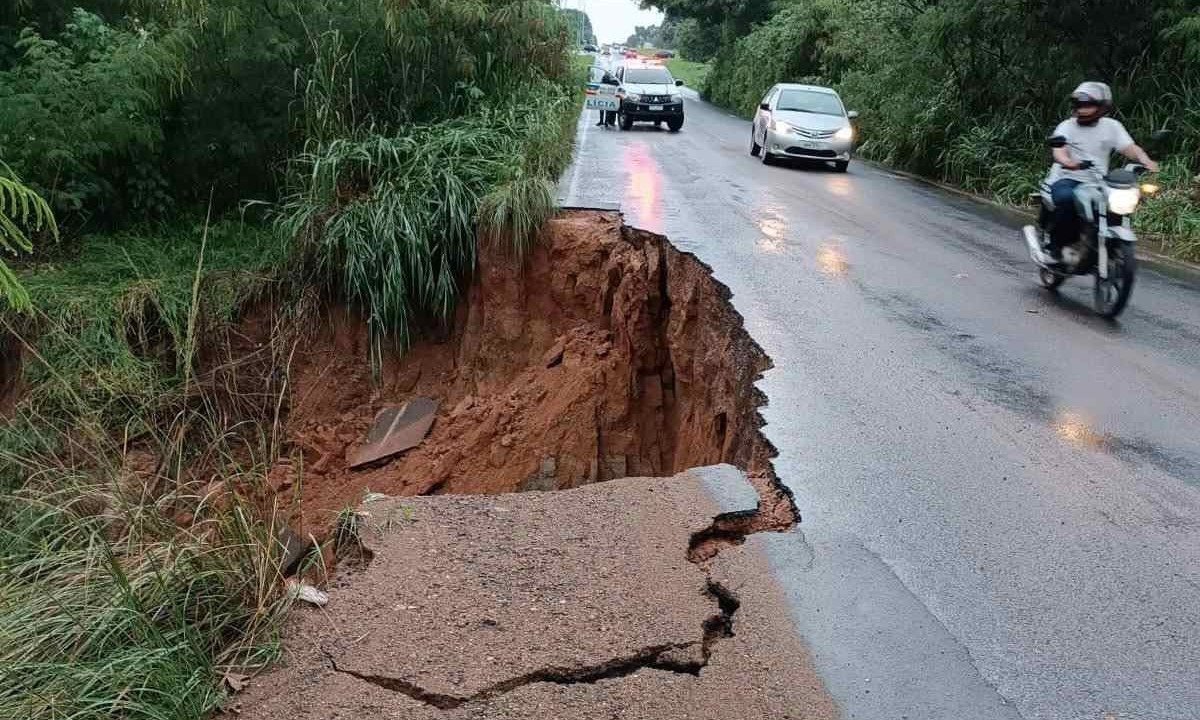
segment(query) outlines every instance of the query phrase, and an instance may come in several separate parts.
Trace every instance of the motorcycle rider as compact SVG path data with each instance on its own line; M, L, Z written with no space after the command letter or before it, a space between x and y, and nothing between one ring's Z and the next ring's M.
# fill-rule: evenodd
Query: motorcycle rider
M1132 138L1121 122L1108 116L1113 107L1112 91L1106 83L1088 81L1079 85L1070 95L1072 117L1061 122L1052 134L1066 138L1068 145L1052 149L1054 163L1045 181L1049 187L1054 209L1053 227L1049 244L1046 250L1055 261L1060 261L1062 248L1075 242L1079 234L1074 193L1078 185L1089 180L1095 169L1102 175L1107 175L1110 156L1115 152L1143 165L1153 173L1160 168Z

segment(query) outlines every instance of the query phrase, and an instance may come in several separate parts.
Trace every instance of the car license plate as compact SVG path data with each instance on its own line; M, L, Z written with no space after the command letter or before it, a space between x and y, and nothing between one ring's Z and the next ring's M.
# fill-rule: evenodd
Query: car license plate
M800 147L807 149L823 149L824 143L814 141L802 140L797 143Z
M659 112L663 110L663 106L661 105L650 105L649 107L649 111L654 112Z

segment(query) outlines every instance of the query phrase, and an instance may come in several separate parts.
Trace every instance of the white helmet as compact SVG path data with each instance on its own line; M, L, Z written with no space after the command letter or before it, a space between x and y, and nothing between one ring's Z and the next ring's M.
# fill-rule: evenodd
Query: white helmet
M1106 111L1112 107L1113 101L1113 96L1109 85L1095 81L1082 82L1071 94L1070 97L1073 107L1085 104L1096 104Z
M1093 81L1088 81L1080 84L1070 95L1071 106L1077 122L1083 125L1094 125L1112 110L1112 93L1110 87L1104 83ZM1080 113L1080 109L1086 106L1096 107L1098 111L1085 114Z

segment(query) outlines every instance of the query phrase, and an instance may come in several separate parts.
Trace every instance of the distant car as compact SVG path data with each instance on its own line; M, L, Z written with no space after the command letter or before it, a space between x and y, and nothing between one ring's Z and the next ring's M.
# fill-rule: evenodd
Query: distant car
M583 50L587 52L591 52L592 53L597 52L597 46L590 44L583 45Z
M681 80L675 80L664 66L624 65L618 69L616 77L620 84L619 94L623 95L619 117L621 130L630 130L635 122L653 122L657 125L665 122L670 131L677 132L684 125L684 99L677 87L684 85Z
M831 161L839 172L846 172L853 154L854 130L851 121L858 117L858 113L846 110L840 96L830 87L784 83L773 86L762 99L756 112L751 129L750 155L761 157L763 164L769 164L777 158L790 158Z
M638 58L638 53L634 50L626 50L623 56L627 59L634 59Z
M655 57L663 59L667 59L674 58L676 54L672 51L666 50L660 50L655 53Z

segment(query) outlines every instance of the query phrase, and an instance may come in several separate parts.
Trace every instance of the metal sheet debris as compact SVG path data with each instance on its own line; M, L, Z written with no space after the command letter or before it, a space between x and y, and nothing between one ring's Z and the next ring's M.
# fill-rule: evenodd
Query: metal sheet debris
M395 455L419 445L428 434L432 426L439 406L437 401L423 397L416 397L399 406L387 407L379 412L363 446L356 451L350 464L351 468L357 468Z

